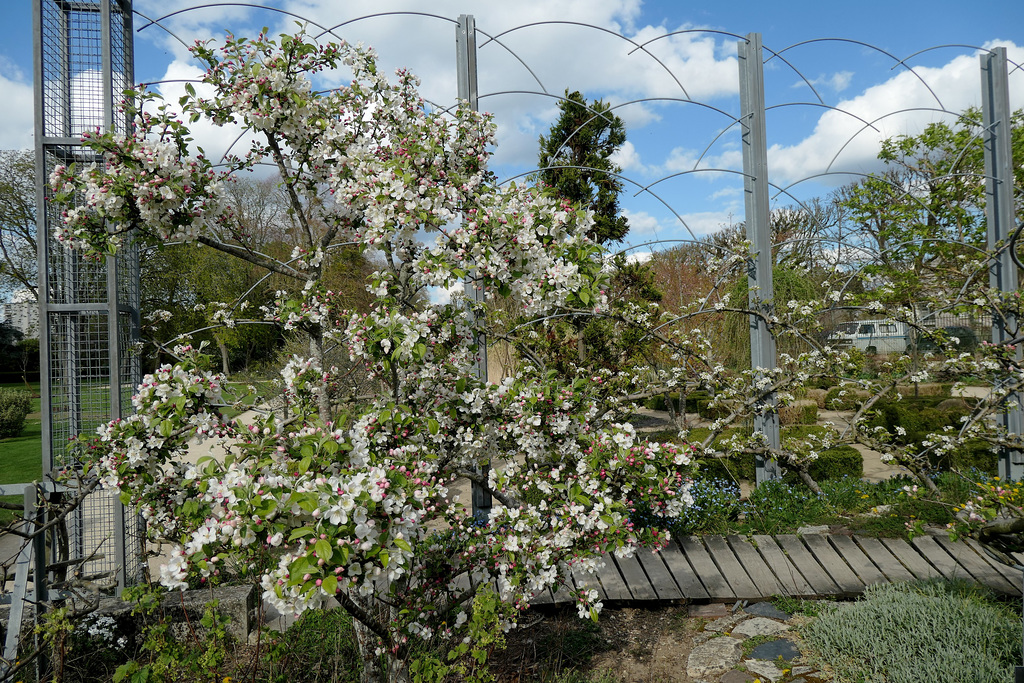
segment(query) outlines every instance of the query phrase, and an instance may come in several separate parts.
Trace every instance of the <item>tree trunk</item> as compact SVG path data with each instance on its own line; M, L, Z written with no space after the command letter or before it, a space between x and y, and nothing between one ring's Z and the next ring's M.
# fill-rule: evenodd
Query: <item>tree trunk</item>
M215 335L216 342L221 354L222 366L222 371L226 378L229 374L229 355L227 347L219 335Z
M324 424L328 424L332 419L332 414L330 406L330 401L327 384L322 382L318 384L316 391L317 393L318 410L320 417ZM323 348L323 337L318 328L316 331L310 333L310 352L311 356L323 372L327 371L325 364Z

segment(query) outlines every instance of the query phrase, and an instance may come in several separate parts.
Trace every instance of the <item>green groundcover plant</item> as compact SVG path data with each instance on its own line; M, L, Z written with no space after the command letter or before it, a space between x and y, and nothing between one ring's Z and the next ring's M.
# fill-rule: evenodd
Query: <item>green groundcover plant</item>
M1012 680L1014 665L1020 661L1021 622L1019 613L993 600L982 588L963 582L932 581L906 584L881 584L869 587L857 602L834 607L803 628L803 635L824 660L830 664L842 681L884 681L888 683L915 683L926 680L935 683L1000 683Z

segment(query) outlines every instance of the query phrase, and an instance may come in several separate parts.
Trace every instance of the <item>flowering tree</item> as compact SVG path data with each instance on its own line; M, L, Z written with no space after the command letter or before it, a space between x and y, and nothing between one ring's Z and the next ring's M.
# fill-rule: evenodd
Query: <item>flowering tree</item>
M456 655L466 652L489 625L510 625L537 592L566 582L570 571L595 569L601 552L627 553L666 541L663 531L632 526L631 514L637 507L671 519L688 503L688 448L638 441L632 428L597 402L601 383L583 377L566 380L535 363L494 385L477 379L472 369L487 320L458 297L450 303L428 303L423 293L430 287L448 287L472 273L491 301L510 297L526 316L543 318L567 309L599 312L606 307L602 249L586 237L593 215L524 187L497 187L486 166L495 126L463 105L450 115L424 108L414 76L399 70L395 84L378 72L373 52L345 44L318 45L301 35L273 40L262 34L253 40L230 37L220 47L197 42L192 52L209 66L199 90L189 85L178 116L151 94L141 93L132 134L91 133L83 143L98 155L94 165L55 169L50 180L56 202L85 199L65 212L56 238L95 257L115 253L125 239L198 241L303 282L296 295L281 294L267 317L309 335L309 356L292 358L281 371L290 411L241 424L219 413L224 378L211 372L199 350L183 345L178 363L147 376L133 400L134 415L103 427L88 451L99 477L142 511L151 534L177 544L160 580L173 588L216 577L227 563L270 556L268 568L257 568L266 601L299 614L335 598L355 617L369 680L444 673L449 664L418 644L450 638ZM237 211L224 188L232 177L268 160L276 166L304 241L287 262L272 259L235 239ZM381 262L367 286L375 298L369 313L352 313L321 281L325 256L336 245L354 243ZM342 344L383 389L370 403L349 407L341 421L334 388L341 373L323 362L325 347ZM242 125L257 135L248 151L219 167L190 146L188 120ZM483 485L499 503L488 520L478 521L452 491L459 479ZM221 444L228 455L184 465L185 446L195 438ZM344 65L353 71L350 84L327 92L314 92L311 77ZM578 591L580 616L597 616L596 591Z

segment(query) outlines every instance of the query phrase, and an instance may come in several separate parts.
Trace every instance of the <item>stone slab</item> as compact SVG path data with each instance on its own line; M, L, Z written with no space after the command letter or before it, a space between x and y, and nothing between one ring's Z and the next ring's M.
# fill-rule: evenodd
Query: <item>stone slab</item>
M780 658L785 661L790 661L799 657L802 653L795 644L789 639L782 638L778 640L766 642L759 645L752 650L750 654L750 659L776 661Z
M782 611L769 602L759 602L751 604L744 608L745 612L753 616L757 616L780 620L787 620L792 616Z
M732 631L733 636L742 636L749 638L760 636L769 636L788 631L790 627L784 623L763 617L752 617L737 625Z

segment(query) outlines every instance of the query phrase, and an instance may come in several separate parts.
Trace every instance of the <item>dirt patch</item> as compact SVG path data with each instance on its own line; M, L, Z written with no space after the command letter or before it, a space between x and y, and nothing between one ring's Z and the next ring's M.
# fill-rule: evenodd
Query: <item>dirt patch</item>
M686 675L687 660L694 645L694 637L700 638L707 619L690 618L684 605L656 608L604 608L597 624L577 617L574 609L545 612L533 611L530 626L508 633L508 646L503 652L493 654L491 668L500 683L518 683L522 681L554 681L558 675L571 669L588 672L589 680L602 680L602 674L607 673L607 680L638 682L652 681L681 682L689 681Z

